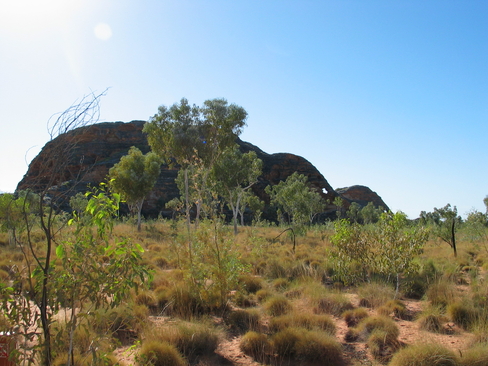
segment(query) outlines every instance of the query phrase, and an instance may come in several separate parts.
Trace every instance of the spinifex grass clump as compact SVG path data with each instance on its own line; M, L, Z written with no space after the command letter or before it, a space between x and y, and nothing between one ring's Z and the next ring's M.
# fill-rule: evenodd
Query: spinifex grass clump
M384 284L376 283L368 283L358 288L358 293L360 300L360 306L364 307L375 308L379 307L383 305L389 301L395 299L395 293L394 289L390 286Z
M457 295L456 292L455 284L451 281L444 279L430 285L426 292L426 298L430 301L432 305L445 307L455 301Z
M229 324L233 330L245 332L249 330L257 331L260 326L260 312L256 309L250 309L246 310L236 310L231 312L228 316L226 320L227 324Z
M347 297L340 293L326 293L321 297L315 300L315 303L313 307L313 311L318 314L325 313L340 316L344 311L353 309L353 305Z
M480 311L472 306L472 305L465 302L458 301L447 305L447 311L448 317L455 323L459 326L466 330L470 330L480 315Z
M251 356L259 361L264 361L268 356L272 349L270 342L266 334L260 333L253 331L248 331L242 338L240 342L240 347L243 352Z
M369 316L368 312L365 308L361 307L360 308L350 309L351 310L346 310L342 315L348 327L354 327L363 319Z
M410 320L410 314L409 314L405 304L401 301L397 299L393 300L388 301L377 309L378 314L388 316L394 316L401 319L406 320Z
M154 340L151 340L143 342L141 349L137 357L137 361L138 365L145 366L186 366L187 364L185 360L182 356L174 346L166 342L162 342Z
M378 330L384 332L385 337L392 341L396 341L400 333L397 325L391 318L383 316L373 316L362 319L359 323L355 328L350 328L346 334L345 340L349 342L352 341L360 340L362 341L367 340L370 335L373 331Z
M298 327L310 330L315 330L322 331L334 337L336 331L336 327L334 322L328 315L322 314L319 315L300 312L295 312L297 311L270 319L269 324L269 328L271 332L278 332L291 327Z
M264 305L265 310L271 315L274 316L279 316L285 314L291 310L292 306L289 300L285 297L281 295L274 295L268 299Z
M484 366L488 365L488 343L483 344L478 344L473 347L461 352L458 365L461 366Z
M321 362L321 364L332 366L343 364L342 354L342 350L340 345L334 337L323 332L306 330L302 328L286 328L272 336L272 341L273 351L280 360L288 360L292 359L305 362Z
M388 366L458 366L458 359L454 352L438 344L416 344L402 349L395 354Z
M374 329L371 333L368 338L367 343L371 353L375 359L381 362L388 362L396 351L401 347L401 344L396 337L394 338L384 330L378 329Z
M430 306L425 309L418 317L417 321L419 325L420 329L435 333L444 333L446 329L442 326L446 319L442 312L441 308L437 306Z

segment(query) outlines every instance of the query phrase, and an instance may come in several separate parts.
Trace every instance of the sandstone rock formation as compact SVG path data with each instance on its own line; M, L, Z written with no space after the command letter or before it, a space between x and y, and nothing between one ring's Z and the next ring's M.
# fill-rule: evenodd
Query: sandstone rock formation
M69 137L76 142L68 157L63 155L62 159L68 159L68 163L63 173L55 180L57 185L50 190L52 195L76 184L76 188L72 192L84 191L88 185L95 186L104 180L110 168L119 161L122 156L126 154L131 146L135 146L146 154L150 149L146 137L142 130L145 121L133 121L126 123L121 122L109 123L100 123L84 127L68 132L71 136L61 135L46 144L37 157L33 159L26 174L18 185L17 190L21 190L29 188L37 191L50 187L45 187L46 182L53 181L46 178L50 175L49 169L44 169L46 158L64 138ZM267 154L257 147L238 138L237 142L243 152L255 151L259 158L263 160L263 173L258 182L253 187L255 194L268 203L269 199L264 190L267 185L273 185L286 178L296 171L307 176L312 187L318 191L327 203L326 211L323 216L334 216L336 207L332 203L337 196L341 195L349 203L355 201L363 206L371 201L376 205L387 207L379 196L366 187L356 186L341 192L334 190L323 176L312 164L302 157L287 153ZM179 169L163 166L158 180L154 189L147 199L143 207L143 215L156 216L160 213L167 217L172 213L164 209L165 203L180 195L175 180Z

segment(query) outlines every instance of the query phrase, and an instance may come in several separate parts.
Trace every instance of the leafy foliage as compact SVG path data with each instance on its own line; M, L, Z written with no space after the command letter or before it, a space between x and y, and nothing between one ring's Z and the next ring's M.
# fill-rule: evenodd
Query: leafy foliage
M270 194L271 202L278 207L279 220L283 223L289 223L296 229L303 232L305 225L312 223L314 216L323 210L324 206L323 200L319 193L309 188L307 181L307 177L296 172L276 185L266 187L266 193ZM287 219L284 218L286 214Z

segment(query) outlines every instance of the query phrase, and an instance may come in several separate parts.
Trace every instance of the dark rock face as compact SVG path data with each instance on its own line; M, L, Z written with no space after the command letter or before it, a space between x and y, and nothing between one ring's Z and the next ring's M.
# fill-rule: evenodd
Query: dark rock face
M88 185L95 186L105 180L110 168L118 162L122 156L126 155L131 146L135 146L145 153L150 151L146 136L142 131L145 121L134 121L127 123L120 122L110 123L100 123L80 128L59 136L45 145L37 157L33 159L26 174L18 185L16 190L23 190L28 188L38 191L45 189L47 181L54 182L46 178L50 173L43 163L47 157L63 139L70 137L76 142L69 155L62 158L67 160L66 168L55 181L56 186L51 189L53 196L64 187L71 185L67 182L78 182L73 194L84 191ZM254 151L263 162L263 173L258 182L253 187L253 192L268 204L269 198L264 190L268 184L274 185L283 180L296 171L307 176L311 185L327 201L326 214L333 215L336 208L332 203L335 197L341 195L349 202L355 201L363 206L371 201L377 206L387 207L379 196L366 187L356 186L340 191L334 190L323 176L312 164L302 157L287 153L267 154L257 147L238 138L237 142L243 152ZM179 196L179 191L175 182L179 169L162 165L161 173L153 191L148 196L143 207L143 215L156 216L161 213L165 216L171 215L170 211L164 210L165 203L174 198Z
M380 196L369 188L365 186L358 185L354 185L354 186L336 189L336 192L343 198L350 202L348 203L356 202L362 206L366 206L369 202L373 203L375 207L382 207L386 210L389 210L388 206L384 202Z

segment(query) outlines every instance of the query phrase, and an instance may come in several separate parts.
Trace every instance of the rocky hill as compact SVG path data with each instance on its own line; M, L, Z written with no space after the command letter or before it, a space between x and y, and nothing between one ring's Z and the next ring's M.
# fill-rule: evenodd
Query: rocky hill
M131 146L137 146L144 154L150 150L146 136L142 131L145 121L133 121L126 123L121 122L109 123L100 123L76 129L58 137L47 143L31 163L26 174L18 185L16 190L32 189L36 191L48 188L53 196L77 184L72 194L85 190L88 185L94 186L103 181L107 175L110 168L119 161L122 156L126 155ZM254 151L263 162L263 173L258 182L253 187L255 194L268 203L269 199L264 190L266 186L276 184L296 171L307 176L312 187L318 191L327 203L326 211L323 216L333 216L336 208L332 203L336 197L341 196L347 204L354 201L363 206L371 201L377 206L388 207L379 196L367 187L356 186L338 191L333 189L324 177L312 164L302 157L288 153L267 154L255 146L238 138L237 142L243 152ZM167 217L172 213L164 209L165 203L179 195L175 180L179 169L163 166L158 180L154 189L145 202L142 213L149 216L156 216L160 213ZM73 141L73 148L64 156L57 157L63 161L63 168L61 172L55 172L47 166L57 163L46 163L62 143L67 140ZM49 183L53 187L46 187Z

